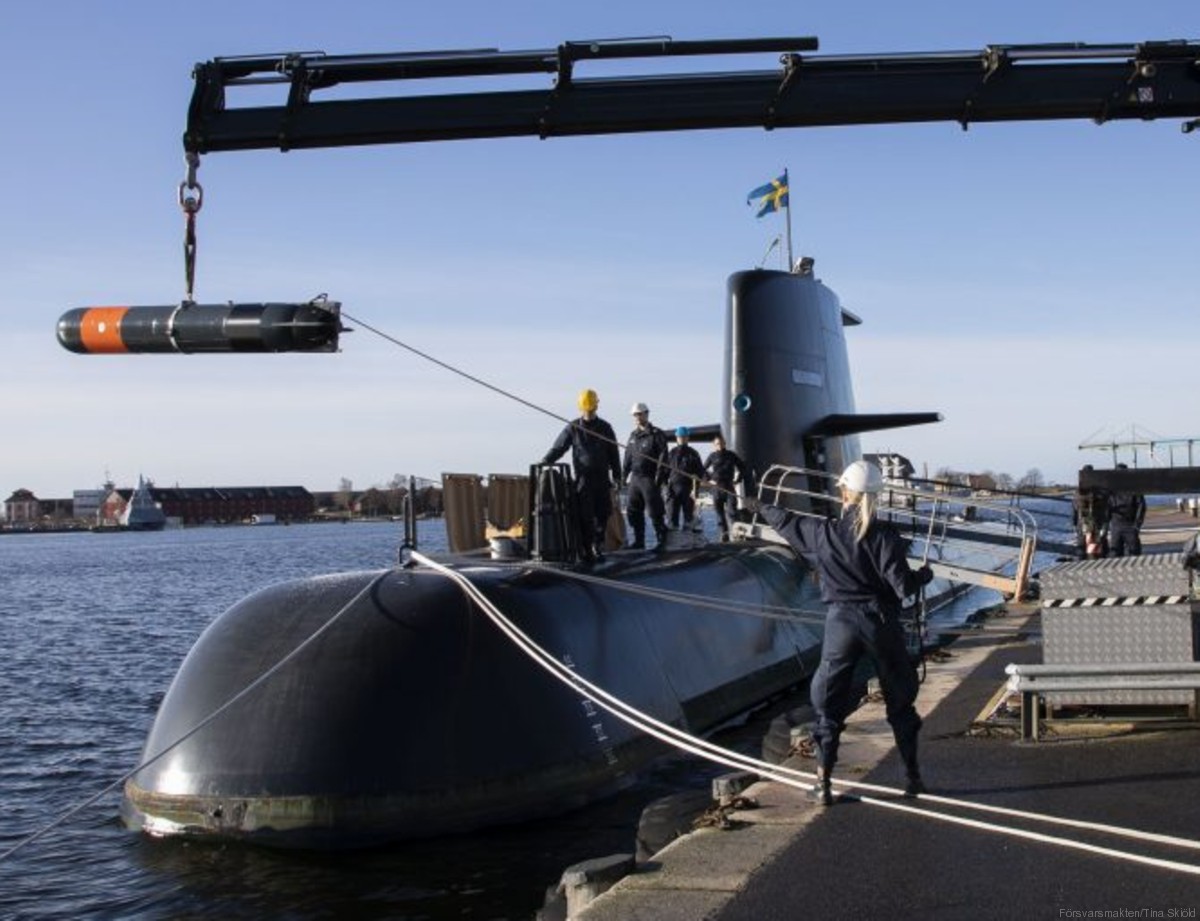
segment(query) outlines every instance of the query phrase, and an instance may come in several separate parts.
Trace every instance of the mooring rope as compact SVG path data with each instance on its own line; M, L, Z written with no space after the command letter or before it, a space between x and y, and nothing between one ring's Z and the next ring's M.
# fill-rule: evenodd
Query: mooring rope
M73 816L102 798L145 768L152 765L212 722L244 698L259 688L285 665L327 631L351 608L393 570L388 569L380 573L359 591L329 619L281 659L187 731L153 756L144 760L135 767L119 777L97 793L71 808L48 824L22 839L13 846L0 854L1 863L23 848L63 824Z
M536 644L510 620L464 575L414 551L414 560L455 582L498 628L537 664L561 682L586 696L605 710L630 725L680 749L723 765L749 771L788 786L808 790L814 787L815 774L768 763L710 743L645 714L576 673ZM866 796L857 796L862 802L949 823L1101 855L1124 861L1200 876L1200 866L1153 857L1065 838L936 811L912 804ZM970 809L1188 849L1200 849L1200 841L1131 829L991 806L953 798L921 794L919 800L962 809ZM887 787L835 779L839 789L863 789L896 795L901 791Z

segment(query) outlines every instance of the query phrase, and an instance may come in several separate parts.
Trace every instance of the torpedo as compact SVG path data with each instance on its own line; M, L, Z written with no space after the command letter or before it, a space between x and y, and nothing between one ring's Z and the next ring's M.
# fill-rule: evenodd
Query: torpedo
M200 304L186 302L177 305L155 306L94 306L68 310L57 322L58 343L74 353L89 354L235 352L336 351L339 333L343 331L339 318L340 304L322 299L302 303Z

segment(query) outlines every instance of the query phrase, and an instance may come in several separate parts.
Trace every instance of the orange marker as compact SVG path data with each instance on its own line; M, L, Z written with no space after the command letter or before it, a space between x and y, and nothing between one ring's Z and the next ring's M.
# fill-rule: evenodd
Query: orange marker
M59 321L58 335L60 343L72 351L97 354L129 352L121 337L121 321L130 308L109 306L87 308L71 311Z

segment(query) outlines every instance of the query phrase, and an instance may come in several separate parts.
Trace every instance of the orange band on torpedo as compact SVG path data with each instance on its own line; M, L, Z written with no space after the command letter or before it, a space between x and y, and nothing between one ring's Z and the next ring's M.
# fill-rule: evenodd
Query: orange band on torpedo
M124 353L128 351L120 336L120 324L129 307L93 307L86 311L80 321L79 332L83 347L90 353Z

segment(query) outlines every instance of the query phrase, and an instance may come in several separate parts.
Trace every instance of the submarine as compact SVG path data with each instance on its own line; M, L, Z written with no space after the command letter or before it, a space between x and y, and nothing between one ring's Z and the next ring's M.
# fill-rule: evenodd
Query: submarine
M545 674L440 568L452 572L562 665L661 722L703 734L807 677L819 659L821 617L756 617L767 610L816 611L819 595L804 564L749 522L737 541L655 552L617 551L585 571L551 540L533 542L529 559L494 559L482 554L452 555L439 563L314 577L269 586L234 605L203 631L170 684L121 801L124 821L151 834L247 840L280 847L347 848L465 831L569 810L626 786L661 745L601 711L594 700ZM684 41L670 39L566 42L554 49L520 52L477 50L339 56L313 52L218 58L197 64L183 143L189 169L178 195L185 214L186 308L90 308L63 316L58 340L78 353L334 350L342 327L328 305L197 305L192 302L195 221L203 194L195 175L201 153L250 150L749 127L771 129L937 121L959 123L1042 119L1139 120L1186 117L1185 132L1200 126L1199 46L1188 41L1122 45L993 45L979 51L817 56L815 37ZM833 473L861 455L860 433L936 421L936 413L860 415L855 409L844 328L858 322L803 261L785 271L739 271L728 279L720 422L728 441L776 498L786 477L805 488L795 510L828 514L827 483ZM767 70L580 78L582 68L602 59L777 53L778 66ZM549 89L353 93L357 84L483 78L552 74ZM283 86L287 98L275 104L229 105L241 87ZM553 490L531 489L529 515L554 515Z
M237 603L209 626L186 657L161 704L145 745L141 769L126 782L121 812L128 825L146 832L248 839L282 847L340 848L460 832L563 812L626 787L663 745L609 715L540 669L474 607L458 586L426 567L397 568L322 576L273 585ZM765 609L822 609L811 575L787 548L757 538L664 551L617 550L599 564L580 567L570 560L494 559L476 552L441 559L466 577L532 640L578 674L655 719L699 735L808 678L819 659L821 617L761 618L752 612ZM859 455L859 431L936 420L936 413L856 416L843 328L858 321L813 274L755 270L736 273L728 281L722 425L750 470L781 464L834 473ZM194 730L300 646L279 670L198 731Z

